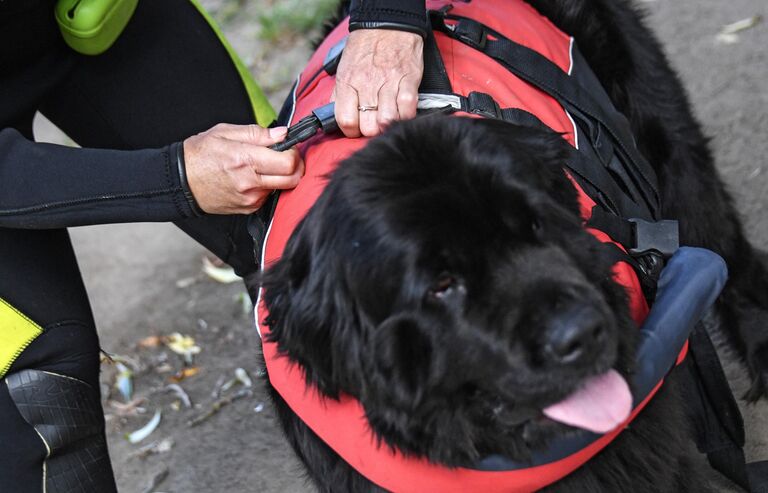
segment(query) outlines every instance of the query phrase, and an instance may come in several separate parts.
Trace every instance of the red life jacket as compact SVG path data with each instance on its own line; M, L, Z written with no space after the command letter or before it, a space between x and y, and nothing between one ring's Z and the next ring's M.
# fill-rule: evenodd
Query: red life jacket
M636 406L627 422L599 438L584 448L560 460L529 468L506 471L487 471L464 468L447 468L401 454L379 445L368 424L361 404L351 396L342 395L338 401L324 398L314 387L306 385L301 369L277 353L277 344L265 340L270 328L260 323L268 317L264 304L259 302L256 315L263 346L263 352L271 383L294 412L329 446L362 475L377 485L395 492L454 492L481 491L485 492L534 491L561 479L579 467L610 443L639 412L661 386L661 381L646 398ZM454 91L464 95L477 91L489 94L503 107L521 108L531 113L574 146L577 129L568 112L552 97L511 74L495 61L437 31L435 37ZM323 136L308 141L302 148L306 165L306 175L294 190L281 193L263 248L262 265L268 266L280 257L293 230L319 196L326 182L326 176L344 159L367 144L367 139L347 139L340 136ZM501 33L512 40L538 52L569 74L573 65L572 52L573 40L522 0L510 0L502 2L457 2L450 13L475 19ZM348 34L346 20L335 29L317 49L297 82L295 106L291 121L297 121L328 102L334 85L334 77L322 71L327 52ZM617 262L613 268L615 281L626 288L632 317L639 326L649 312L636 272L626 262ZM573 181L579 194L582 216L588 220L595 202ZM613 242L608 235L595 229L588 230L602 242ZM448 2L428 0L427 8L437 10ZM677 360L684 356L685 348Z

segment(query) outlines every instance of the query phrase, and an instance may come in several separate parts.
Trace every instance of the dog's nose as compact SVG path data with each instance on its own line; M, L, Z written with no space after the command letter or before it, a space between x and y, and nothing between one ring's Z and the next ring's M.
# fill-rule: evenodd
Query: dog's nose
M543 355L550 363L560 365L568 365L584 361L594 354L602 339L603 332L604 318L599 311L592 307L586 306L574 306L551 317L548 322L543 347Z

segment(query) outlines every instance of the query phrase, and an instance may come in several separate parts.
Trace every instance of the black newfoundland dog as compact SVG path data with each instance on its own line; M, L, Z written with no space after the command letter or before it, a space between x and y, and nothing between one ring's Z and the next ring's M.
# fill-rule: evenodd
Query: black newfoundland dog
M624 290L613 282L610 270L615 259L583 228L574 188L562 168L567 145L559 136L502 122L431 115L397 125L340 165L316 204L294 232L280 261L269 267L263 280L272 338L287 357L303 366L309 381L331 398L345 392L359 400L375 433L385 444L447 466L463 466L494 453L522 461L571 428L544 416L545 410L599 374L610 378L631 373L637 331L629 316ZM706 141L692 115L681 84L637 12L624 0L529 0L532 5L578 41L581 50L616 105L631 121L639 149L657 169L665 217L680 221L682 244L710 248L727 259L731 278L718 305L726 327L751 370L755 381L748 397L756 399L765 394L768 332L762 324L768 307L768 276L742 232L737 216L715 170ZM582 468L547 489L554 491L707 491L691 465L690 438L673 371L661 392L619 438ZM380 491L317 438L273 391L274 401L290 442L321 491ZM566 341L561 336L565 327L579 335Z

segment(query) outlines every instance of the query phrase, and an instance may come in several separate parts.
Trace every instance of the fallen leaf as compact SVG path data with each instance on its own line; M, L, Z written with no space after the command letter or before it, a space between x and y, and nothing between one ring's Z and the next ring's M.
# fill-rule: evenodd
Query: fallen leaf
M104 364L108 364L113 365L117 363L122 363L133 371L136 372L140 371L142 367L140 360L132 357L116 354L107 353L102 350L100 362Z
M152 335L154 336L149 336L142 339L136 344L140 348L152 348L160 346L164 343L164 336Z
M221 386L219 393L224 392L230 389L236 385L242 385L247 388L250 388L252 385L252 381L250 377L246 371L242 368L236 368L234 372L235 376L234 378L228 381Z
M215 266L207 257L203 257L203 272L212 279L218 282L226 284L241 280L241 278L235 274L233 268L225 265L221 267Z
M137 450L128 455L128 458L133 458L137 457L144 460L148 455L163 453L170 451L174 445L174 440L170 438L166 438L162 440L151 442L150 444L143 446Z
M169 349L178 354L182 355L187 363L191 363L193 359L193 356L200 353L201 349L200 347L196 345L195 339L190 336L186 336L176 332L165 338L165 343Z
M115 387L120 393L125 401L127 402L131 400L133 395L133 372L121 362L117 362L116 365L118 372L115 378Z
M174 383L178 383L182 381L187 378L194 376L199 373L200 369L196 366L192 367L186 367L180 370L175 374L169 377L168 380Z
M159 373L167 373L173 371L173 367L170 364L166 363L162 363L155 368L155 371Z
M246 370L239 367L235 369L235 375L238 380L246 387L252 387L252 381Z
M240 306L241 311L243 315L248 315L253 313L253 304L249 295L244 292L240 292L235 298L236 301Z
M192 405L191 400L188 395L180 385L174 384L170 384L165 387L165 391L170 391L174 393L181 401L185 406L185 407L190 408Z
M137 443L148 437L160 424L162 413L158 408L155 413L151 420L145 425L141 428L129 434L124 435L128 441L133 444Z
M224 407L239 399L252 396L253 392L249 389L242 389L234 394L221 398L214 402L209 410L200 416L187 422L188 427L193 427L198 425L205 421L219 412Z
M135 416L145 413L146 409L140 406L147 400L143 397L139 397L126 403L110 400L107 402L109 406L116 410L115 414L120 417Z
M733 44L738 42L739 38L738 33L752 28L758 25L763 20L761 15L754 15L752 16L723 26L716 36L717 40L725 44Z

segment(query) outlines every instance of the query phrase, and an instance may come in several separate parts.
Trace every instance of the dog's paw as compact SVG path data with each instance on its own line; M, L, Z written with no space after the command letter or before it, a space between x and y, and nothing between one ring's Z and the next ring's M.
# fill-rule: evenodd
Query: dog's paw
M750 388L743 397L749 402L754 402L758 400L762 397L768 398L768 340L759 344L748 353L747 362L752 382Z

